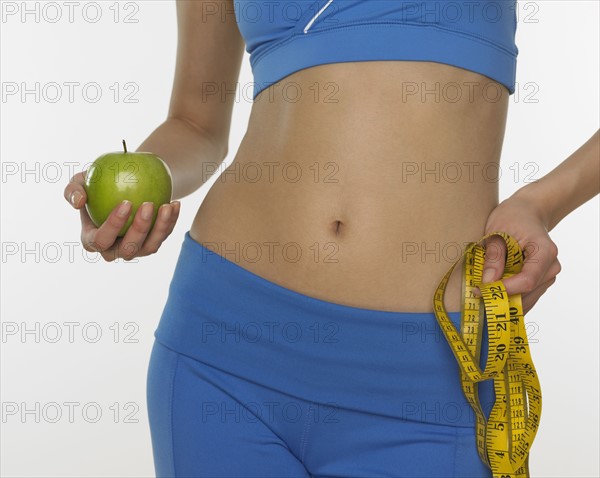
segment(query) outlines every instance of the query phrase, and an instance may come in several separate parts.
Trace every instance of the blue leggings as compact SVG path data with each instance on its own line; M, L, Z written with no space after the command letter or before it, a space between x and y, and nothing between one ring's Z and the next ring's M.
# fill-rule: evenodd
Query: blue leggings
M186 232L167 300L155 337L148 373L147 397L156 475L160 477L489 477L493 476L477 454L473 414L461 390L457 363L432 313L406 313L357 308L329 302L295 292L267 280L214 253L192 239ZM483 382L478 389L487 416L494 399L492 382ZM460 313L452 311L451 318L458 326Z

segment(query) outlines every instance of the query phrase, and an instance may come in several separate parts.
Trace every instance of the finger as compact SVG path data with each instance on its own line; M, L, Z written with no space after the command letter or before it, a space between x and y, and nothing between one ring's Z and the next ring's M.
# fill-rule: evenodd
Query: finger
M154 209L154 204L151 202L144 202L138 209L131 225L123 238L119 248L119 256L126 260L129 260L138 255L149 232L152 224L152 220Z
M156 221L142 248L142 253L145 255L153 254L158 251L158 250L164 241L172 231L177 220L179 212L179 208L178 203L165 204L160 207Z
M171 215L171 225L168 232L168 235L171 234L177 222L180 212L180 202L176 200L173 204L174 211Z
M544 280L549 269L557 260L557 249L554 243L546 240L543 244L539 243L539 247L536 246L535 252L526 256L521 272L518 273L502 281L504 282L508 295L519 294L527 294L533 292Z
M74 208L79 209L85 204L87 197L84 187L84 175L82 171L73 176L68 184L65 188L64 193L65 198Z
M560 272L562 268L560 263L557 258L550 266L545 273L543 277L540 282L542 284L556 277Z
M485 258L482 276L482 283L486 283L493 282L500 279L504 271L506 254L507 249L504 241L499 235L494 235L485 240Z
M522 296L522 302L524 314L526 314L538 301L551 285L556 281L556 277L544 282L533 291L530 293Z
M86 208L82 208L78 211L80 211L80 215L82 230L82 236L89 236L92 230L97 228L96 227L89 215Z
M123 238L118 237L115 241L112 246L100 252L103 259L107 262L111 262L116 260L119 256L119 249Z
M179 216L180 207L180 203L178 202L173 204L174 211L175 212L171 214L171 223L167 232L167 236L171 234L177 222L177 220Z
M132 205L130 201L125 200L113 209L107 219L98 229L94 228L89 230L87 234L82 238L82 242L86 241L83 246L99 252L108 250L115 242L121 229L127 221L131 213Z
M497 235L493 235L485 240L485 259L482 274L482 284L485 284L499 280L502 276L504 271L506 254L506 244L502 238ZM474 291L475 295L479 297L481 293L478 287Z

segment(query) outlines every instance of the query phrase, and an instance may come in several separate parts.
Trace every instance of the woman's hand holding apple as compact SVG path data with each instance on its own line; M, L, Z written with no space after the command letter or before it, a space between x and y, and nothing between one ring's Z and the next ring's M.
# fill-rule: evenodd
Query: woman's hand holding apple
M64 197L74 208L80 210L81 224L81 241L86 251L99 252L106 261L111 261L121 258L128 260L149 255L155 253L173 230L179 215L180 201L170 202L171 194L170 173L167 166L163 164L166 171L156 170L157 162L159 167L162 160L147 153L128 153L125 149L125 155L121 158L117 152L99 157L89 170L74 175L64 191ZM155 202L142 201L145 198L156 198ZM159 188L162 175L164 188ZM93 202L88 194L94 194ZM137 162L133 171L130 166Z

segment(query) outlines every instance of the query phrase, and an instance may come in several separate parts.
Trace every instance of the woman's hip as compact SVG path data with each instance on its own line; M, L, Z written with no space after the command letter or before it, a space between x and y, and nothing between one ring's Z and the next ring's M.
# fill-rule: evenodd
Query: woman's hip
M157 341L178 353L222 371L298 398L340 409L350 409L393 417L401 420L466 427L474 426L473 413L461 390L458 365L432 313L397 312L351 307L304 295L267 280L210 251L186 233L163 313L155 335ZM487 410L494 400L492 382L484 382L479 387L482 405ZM459 326L460 313L450 313L452 320ZM482 350L482 361L488 352Z

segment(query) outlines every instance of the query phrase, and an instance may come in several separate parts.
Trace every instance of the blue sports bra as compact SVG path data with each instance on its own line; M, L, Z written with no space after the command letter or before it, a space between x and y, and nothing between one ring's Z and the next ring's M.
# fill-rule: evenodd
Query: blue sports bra
M515 42L516 22L516 0L285 0L233 0L238 27L245 41L254 77L253 100L263 90L296 71L321 64L362 61L393 60L430 61L452 65L482 74L506 86L510 94L514 93L518 50Z

